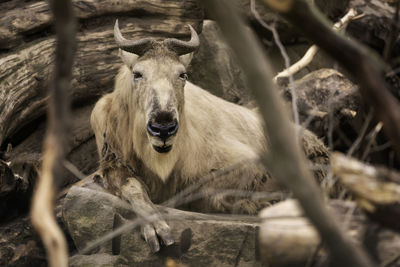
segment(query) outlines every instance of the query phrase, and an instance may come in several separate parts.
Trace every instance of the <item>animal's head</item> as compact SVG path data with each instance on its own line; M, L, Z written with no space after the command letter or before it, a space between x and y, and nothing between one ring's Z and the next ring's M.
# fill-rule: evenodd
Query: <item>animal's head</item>
M157 41L151 38L147 38L138 40L128 40L123 37L119 29L117 20L114 29L114 37L121 51L121 56L124 62L131 71L131 88L133 97L131 105L136 105L136 111L144 114L145 120L142 126L145 130L150 143L157 152L162 153L166 153L171 150L178 132L184 105L184 88L187 77L186 68L190 62L193 52L199 47L199 39L195 30L189 25L191 32L191 37L190 41L182 41L174 38Z

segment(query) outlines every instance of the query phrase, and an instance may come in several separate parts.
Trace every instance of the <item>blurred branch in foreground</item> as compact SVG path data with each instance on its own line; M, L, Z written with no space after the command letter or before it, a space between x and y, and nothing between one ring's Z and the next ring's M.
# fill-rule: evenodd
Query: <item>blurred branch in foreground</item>
M68 93L70 89L70 85L75 47L75 20L73 14L71 1L67 0L51 0L50 4L55 20L55 26L57 38L57 42L53 82L49 88L48 126L47 131L44 148L44 155L40 178L33 199L31 214L33 225L39 233L42 239L48 255L49 266L56 267L64 267L68 266L68 254L66 242L63 234L56 222L54 215L54 197L58 188L61 183L61 173L65 156L66 146L68 139L68 124L69 108Z
M251 33L245 27L231 3L225 0L216 1L210 0L203 0L206 10L216 18L224 35L238 58L238 62L247 77L248 86L252 91L259 105L261 114L265 121L265 132L270 142L269 152L264 161L271 173L293 192L294 196L298 199L306 215L315 226L330 250L332 260L336 266L373 266L368 256L364 251L352 244L343 232L335 218L326 208L322 197L316 183L312 181L310 172L299 148L296 144L292 127L289 123L289 118L278 95L278 91L272 81L272 73L271 68L259 44Z

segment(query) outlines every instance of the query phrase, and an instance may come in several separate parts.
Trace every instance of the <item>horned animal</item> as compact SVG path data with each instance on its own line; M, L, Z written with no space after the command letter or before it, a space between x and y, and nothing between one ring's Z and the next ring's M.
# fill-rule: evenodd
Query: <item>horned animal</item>
M135 210L155 212L154 203L161 203L189 186L199 183L202 177L240 162L257 158L268 150L268 143L265 139L262 120L256 111L228 102L211 94L188 81L186 71L193 53L199 47L199 38L195 30L190 26L191 38L188 42L172 38L163 40L148 38L137 40L127 40L122 36L117 21L114 28L115 39L120 49L120 55L124 63L116 77L114 91L103 96L96 104L91 116L91 124L94 131L100 158L100 170L105 186L109 191L130 203ZM221 194L225 190L235 190L269 192L275 192L282 189L258 160L243 164L222 175L201 183L195 191L204 193L204 197L191 203L187 208L204 212L233 212L255 214L264 203L245 197L238 198ZM160 236L166 245L174 243L169 233L169 226L161 218L142 228L144 237L155 252L160 248L156 235ZM326 158L327 152L321 141L309 131L304 130L302 136L304 150L309 158Z

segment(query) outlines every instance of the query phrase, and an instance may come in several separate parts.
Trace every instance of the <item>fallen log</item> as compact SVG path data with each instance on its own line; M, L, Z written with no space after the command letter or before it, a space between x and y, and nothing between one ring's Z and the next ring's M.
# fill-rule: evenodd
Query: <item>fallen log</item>
M306 127L312 131L321 138L325 137L329 131L341 130L348 125L353 125L356 129L360 128L361 120L364 114L362 99L358 91L358 86L353 83L341 73L333 69L320 69L304 76L304 77L293 82L293 87L296 91L296 101L300 122L306 124ZM284 86L283 93L285 98L289 101L293 101L293 97L290 88Z
M186 18L186 22L197 26L202 19L202 11L195 0L191 0L179 1L175 0L166 2L161 0L155 0L150 3L136 0L126 2L115 0L98 1L82 0L73 0L72 4L77 17L82 21L119 14L117 15L125 14L133 17L145 14L148 16L161 17L165 16L174 18ZM19 45L23 44L26 39L31 39L34 34L47 36L48 32L52 32L51 26L53 22L49 5L47 1L19 1L7 2L0 4L0 49L7 49L14 48ZM182 33L186 26L182 22L180 26L173 20L165 19L163 24L169 24L176 34ZM168 34L174 34L172 31Z

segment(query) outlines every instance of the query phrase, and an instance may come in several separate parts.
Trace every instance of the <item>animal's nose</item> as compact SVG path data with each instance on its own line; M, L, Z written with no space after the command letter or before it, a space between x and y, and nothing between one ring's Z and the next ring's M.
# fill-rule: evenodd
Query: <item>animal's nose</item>
M166 140L171 136L175 135L177 132L179 127L177 122L166 123L164 124L153 123L149 122L147 126L147 130L150 135L159 137L161 139L165 141Z

